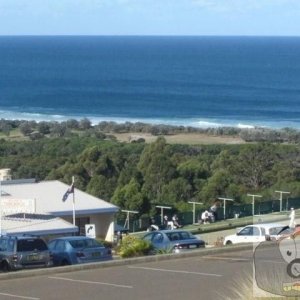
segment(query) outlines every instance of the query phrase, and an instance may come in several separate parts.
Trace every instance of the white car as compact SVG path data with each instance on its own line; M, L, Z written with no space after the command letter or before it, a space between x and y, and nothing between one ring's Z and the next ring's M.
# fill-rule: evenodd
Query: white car
M235 244L242 243L255 243L264 242L262 241L277 239L277 234L281 229L285 227L285 225L272 223L267 223L269 224L260 224L250 225L246 226L241 229L239 229L237 233L232 235L226 236L223 243L225 245Z

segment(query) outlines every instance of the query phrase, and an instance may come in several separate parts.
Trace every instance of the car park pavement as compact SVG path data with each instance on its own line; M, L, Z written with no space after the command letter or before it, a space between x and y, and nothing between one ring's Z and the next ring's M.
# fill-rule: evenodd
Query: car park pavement
M102 263L78 265L63 267L0 274L0 300L13 299L32 299L36 300L43 299L47 300L58 299L114 299L118 300L147 299L170 299L175 300L185 298L190 300L197 299L231 299L235 291L235 281L237 285L242 274L252 275L252 257L253 253L251 245L236 246L192 251L188 253L163 255L111 261Z
M252 278L253 272L253 244L247 244L235 245L227 247L213 247L216 239L236 231L236 228L227 230L199 234L209 244L206 249L196 250L179 254L169 254L141 257L130 259L116 259L107 262L21 271L5 273L0 273L0 300L13 299L73 299L116 299L120 300L145 299L170 299L174 300L185 298L190 300L197 299L241 299L236 294L242 278ZM262 259L265 263L263 270L272 262L272 255L267 254ZM272 218L260 215L260 222L273 222ZM289 220L287 216L282 216L282 225L288 224ZM296 217L296 222L300 224L300 219ZM274 222L278 222L278 218L274 218Z

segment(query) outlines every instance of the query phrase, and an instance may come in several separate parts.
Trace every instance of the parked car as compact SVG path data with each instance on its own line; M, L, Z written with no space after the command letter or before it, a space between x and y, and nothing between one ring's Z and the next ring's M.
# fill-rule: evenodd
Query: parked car
M236 244L241 243L253 243L257 242L257 243L265 241L270 240L276 239L278 232L283 229L286 225L271 223L267 223L269 224L261 224L249 225L241 229L235 234L227 236L224 239L224 245Z
M156 230L158 231L153 231L146 234L142 239L150 242L153 246L156 251L159 250L176 253L184 252L185 251L205 247L205 243L203 240L199 239L195 236L189 232L184 230Z
M276 234L278 235L271 239L275 241L280 241L287 238L289 239L292 238L294 239L296 236L300 235L300 226L298 225L295 226L297 227L292 227L286 226Z
M53 265L52 256L47 246L46 242L42 239L38 237L30 236L11 236L0 236L0 269L5 272L12 270L17 270L26 268L43 267L49 267Z
M88 237L82 236L72 236L68 237L62 237L56 238L52 240L47 244L53 256L53 261L54 265L58 266L75 264L95 262L103 261L112 259L112 253L110 248L106 247L102 244L94 239Z

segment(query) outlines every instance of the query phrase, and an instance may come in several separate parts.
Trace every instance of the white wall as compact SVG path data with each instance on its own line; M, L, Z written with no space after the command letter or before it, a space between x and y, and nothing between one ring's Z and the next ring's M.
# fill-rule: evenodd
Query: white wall
M114 230L114 214L112 213L98 213L100 214L85 215L77 216L77 218L82 217L89 217L90 219L90 224L95 224L95 226L96 236L99 238L104 239L107 241L113 242ZM61 217L68 222L73 223L72 216L63 216L65 217Z
M98 214L92 215L90 216L90 220L91 224L95 224L96 232L97 237L105 239L107 241L113 242L114 230L113 221L114 223L114 214L110 214L106 213L107 214Z

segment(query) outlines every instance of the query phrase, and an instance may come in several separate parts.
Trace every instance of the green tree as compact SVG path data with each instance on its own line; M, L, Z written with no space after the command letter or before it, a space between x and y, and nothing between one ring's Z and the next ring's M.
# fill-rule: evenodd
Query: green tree
M31 123L26 121L24 121L24 122L20 124L19 128L21 133L26 136L27 136L31 133L32 133L34 129L33 128Z
M145 211L145 200L142 193L141 192L141 187L139 183L134 179L131 179L129 183L123 187L121 188L117 188L117 189L112 198L112 202L117 205L122 209L139 211L140 213L144 213Z
M270 186L270 182L268 179L267 172L271 171L274 165L274 162L276 158L276 154L274 150L274 146L266 144L253 144L247 146L243 148L237 158L236 163L234 166L234 170L237 183L241 183L251 191L258 191L262 189Z
M79 124L79 128L83 130L86 130L91 128L92 127L91 122L88 118L84 118L80 120Z
M172 180L167 184L163 186L162 196L162 200L163 204L174 206L179 202L186 202L192 198L192 188L188 181L183 178L177 178Z
M209 203L213 200L221 196L228 196L227 193L227 189L231 182L230 178L229 173L224 170L218 170L208 179L206 184L204 186L199 195L201 200L201 202Z
M43 122L39 122L37 126L37 130L42 134L45 135L50 133L50 126L48 122L47 122L41 121Z
M138 167L142 174L144 179L144 184L142 189L144 194L148 197L152 203L160 203L163 201L162 196L162 189L164 185L174 178L176 173L176 169L172 162L170 158L171 154L167 146L164 138L160 137L153 143L147 146L144 150L142 154L139 162Z

